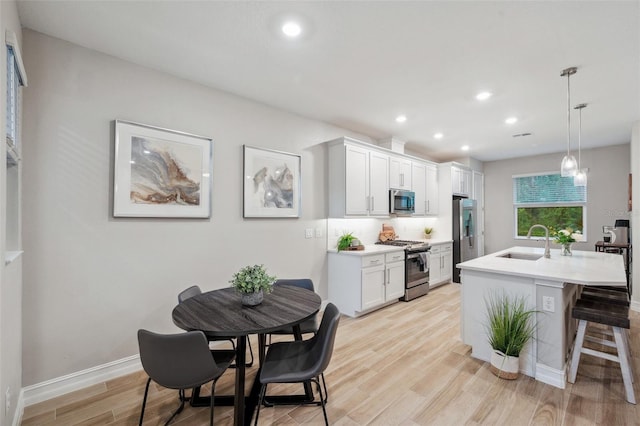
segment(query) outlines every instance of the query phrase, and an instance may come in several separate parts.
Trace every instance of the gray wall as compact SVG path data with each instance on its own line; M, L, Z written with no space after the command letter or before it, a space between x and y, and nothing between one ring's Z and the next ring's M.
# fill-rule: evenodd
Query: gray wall
M613 225L616 219L626 219L630 217L627 207L630 144L624 144L582 151L582 166L589 168L587 192L587 242L573 244L576 250L593 250L595 242L602 239L602 225ZM541 246L540 242L514 238L514 221L512 175L559 171L563 154L559 153L484 163L485 187L485 244L486 254L516 245L525 246Z
M262 263L277 277L312 277L322 297L326 298L326 170L325 147L320 143L346 134L369 142L365 137L163 74L52 38L25 29L25 63L31 84L25 91L24 198L24 387L139 353L135 333L141 327L163 332L177 331L170 318L179 291L196 282L205 290L226 287L233 273L247 264ZM128 120L211 137L214 141L213 212L211 219L203 220L112 218L113 119ZM243 143L302 155L302 216L298 219L242 219L242 147ZM322 238L305 239L305 228L322 228Z

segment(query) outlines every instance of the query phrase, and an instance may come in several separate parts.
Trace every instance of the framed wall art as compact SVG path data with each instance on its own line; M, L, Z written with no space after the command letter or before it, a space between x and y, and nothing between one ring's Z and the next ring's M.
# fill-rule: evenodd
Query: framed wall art
M131 122L115 120L114 200L113 207L113 217L209 218L211 213L212 154L213 144L212 139L172 130Z
M300 182L301 170L301 156L283 152L248 146L244 145L243 150L244 165L243 206L243 217L248 218L295 218L300 216L301 186Z

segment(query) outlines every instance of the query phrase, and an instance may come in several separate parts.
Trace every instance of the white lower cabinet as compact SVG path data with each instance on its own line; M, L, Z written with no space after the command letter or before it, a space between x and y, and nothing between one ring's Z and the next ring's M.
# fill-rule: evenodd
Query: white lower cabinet
M404 251L395 251L393 252L367 255L346 253L329 253L329 301L337 305L342 313L354 317L396 301L404 295Z
M452 275L453 262L452 255L452 243L444 243L446 244L431 245L430 256L429 287L431 288L442 284L450 282Z

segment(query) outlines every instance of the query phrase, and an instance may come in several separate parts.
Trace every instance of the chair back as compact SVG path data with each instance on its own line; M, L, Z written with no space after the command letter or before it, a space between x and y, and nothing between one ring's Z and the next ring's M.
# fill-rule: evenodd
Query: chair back
M317 357L314 364L314 372L312 376L318 375L324 372L328 366L332 356L336 334L340 317L340 313L337 307L330 302L325 309L320 326L317 333L312 339L315 340L314 345L314 351Z
M274 282L274 286L281 285L289 285L304 288L308 290L315 291L313 283L311 279L303 278L305 279L279 279Z
M202 331L193 331L176 334L158 334L141 328L138 332L138 340L141 360L143 368L149 377L161 386L172 389L183 389L195 387L212 380L216 377L220 370L211 354L206 337Z
M185 300L200 294L202 293L201 290L198 285L194 285L182 291L178 296L178 302L181 303Z

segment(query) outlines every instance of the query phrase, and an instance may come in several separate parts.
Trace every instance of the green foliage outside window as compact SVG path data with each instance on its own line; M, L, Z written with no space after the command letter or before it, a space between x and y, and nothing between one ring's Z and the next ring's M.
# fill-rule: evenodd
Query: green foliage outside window
M517 228L517 235L525 237L533 224L540 224L557 229L563 229L570 228L574 230L583 230L583 206L567 206L559 207L517 207L517 217L518 221ZM537 236L544 237L544 230L537 228L532 231L532 236Z

